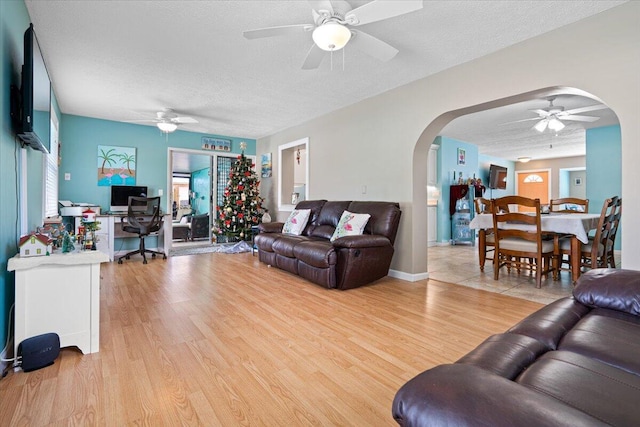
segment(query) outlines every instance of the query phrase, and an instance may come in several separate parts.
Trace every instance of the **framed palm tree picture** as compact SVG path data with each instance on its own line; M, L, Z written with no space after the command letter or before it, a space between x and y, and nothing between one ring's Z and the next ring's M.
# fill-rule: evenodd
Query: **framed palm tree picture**
M136 185L136 148L132 147L103 146L99 144L97 159L98 181L98 186L125 185Z

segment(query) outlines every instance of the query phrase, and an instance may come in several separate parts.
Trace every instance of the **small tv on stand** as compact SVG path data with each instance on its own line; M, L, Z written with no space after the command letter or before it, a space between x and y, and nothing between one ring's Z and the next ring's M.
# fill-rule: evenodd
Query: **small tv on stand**
M128 201L130 196L141 197L147 197L148 191L147 186L129 186L113 185L111 188L110 212L115 213L121 212L126 213L128 210ZM138 206L133 205L135 210L143 212L146 210L146 203Z

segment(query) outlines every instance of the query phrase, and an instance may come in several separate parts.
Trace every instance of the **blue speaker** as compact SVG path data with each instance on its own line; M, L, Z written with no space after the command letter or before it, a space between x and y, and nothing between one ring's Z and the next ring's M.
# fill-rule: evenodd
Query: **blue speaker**
M21 367L24 372L30 372L53 364L55 360L58 356L60 351L60 340L58 334L54 333L48 333L25 339L18 345L18 357L21 357Z

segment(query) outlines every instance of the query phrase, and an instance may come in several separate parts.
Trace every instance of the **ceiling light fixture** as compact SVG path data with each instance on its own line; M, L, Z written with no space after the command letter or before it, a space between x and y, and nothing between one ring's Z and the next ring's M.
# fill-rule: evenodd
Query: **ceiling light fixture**
M544 131L547 127L548 121L549 120L545 119L540 121L533 127L539 132L544 132Z
M347 44L351 37L351 31L343 25L339 23L330 21L315 28L312 34L313 42L321 49L327 51L336 51L342 49Z
M522 163L526 163L530 161L531 159L531 157L519 157L517 160Z
M164 133L169 133L173 132L178 128L177 124L171 122L167 122L163 121L164 122L159 122L156 124L159 129Z
M554 117L549 120L548 126L549 128L550 129L557 132L558 131L562 130L565 126L561 121Z

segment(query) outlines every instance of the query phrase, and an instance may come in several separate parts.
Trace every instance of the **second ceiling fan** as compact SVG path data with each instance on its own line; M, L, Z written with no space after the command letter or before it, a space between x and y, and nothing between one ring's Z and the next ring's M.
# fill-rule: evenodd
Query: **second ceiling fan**
M547 98L549 106L545 108L530 110L537 113L539 117L527 119L519 120L511 123L523 122L537 120L539 121L532 127L540 132L544 132L547 128L555 132L562 130L565 126L564 121L594 122L600 119L600 117L579 115L577 114L609 108L603 104L598 104L566 110L561 106L555 106L554 103L556 96Z
M369 55L382 61L390 61L399 51L383 41L364 32L352 28L420 10L423 6L423 0L405 0L389 1L375 0L354 9L345 0L307 0L312 9L313 24L296 24L244 31L244 38L252 39L308 32L312 32L312 37L314 44L309 51L303 64L302 69L314 69L319 67L325 56L325 51L331 52L340 50L348 43L353 47Z

